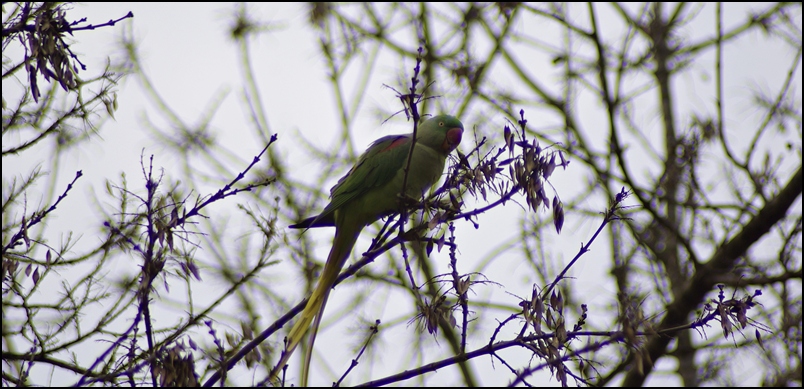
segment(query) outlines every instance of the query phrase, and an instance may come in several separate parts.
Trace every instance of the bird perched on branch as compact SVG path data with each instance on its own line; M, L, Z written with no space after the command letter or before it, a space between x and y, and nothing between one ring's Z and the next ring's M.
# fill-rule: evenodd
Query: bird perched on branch
M399 210L401 197L420 198L442 176L447 156L460 144L464 126L457 118L447 115L439 115L426 120L419 125L414 139L414 134L392 135L379 138L360 156L357 162L350 170L330 191L330 202L319 215L306 219L290 228L336 227L335 234L331 250L320 278L298 321L293 326L288 336L285 351L271 374L271 380L274 381L287 362L315 318L303 370L302 386L306 386L313 343L328 296L362 229L380 218Z

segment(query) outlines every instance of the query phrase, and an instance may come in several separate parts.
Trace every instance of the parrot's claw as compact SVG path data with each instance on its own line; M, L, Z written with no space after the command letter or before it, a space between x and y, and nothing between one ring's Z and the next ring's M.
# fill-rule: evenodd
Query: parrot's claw
M397 197L399 199L400 205L401 205L405 208L412 208L418 206L420 202L420 200L405 194L398 194Z

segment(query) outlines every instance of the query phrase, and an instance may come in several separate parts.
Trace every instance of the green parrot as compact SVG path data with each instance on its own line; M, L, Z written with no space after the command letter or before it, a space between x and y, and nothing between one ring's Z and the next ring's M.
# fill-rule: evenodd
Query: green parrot
M303 367L302 386L306 386L312 347L328 296L362 229L380 218L399 210L399 201L405 176L405 169L413 134L386 136L378 139L360 156L356 164L331 189L329 203L319 215L304 220L288 227L295 228L336 227L335 234L331 250L319 280L299 319L288 334L285 352L271 375L271 380L275 380L304 336L314 318L316 318ZM442 176L447 156L460 144L464 126L457 118L447 115L439 115L424 121L418 128L404 194L413 198L420 198Z

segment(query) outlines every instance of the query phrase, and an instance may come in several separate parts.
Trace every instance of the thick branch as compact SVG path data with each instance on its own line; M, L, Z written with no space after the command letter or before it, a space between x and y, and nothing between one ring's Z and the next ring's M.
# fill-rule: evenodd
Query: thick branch
M738 259L755 243L775 225L784 218L792 205L802 192L802 170L800 165L796 172L788 183L776 197L769 201L759 213L747 223L740 233L719 249L707 263L699 268L685 291L668 307L666 315L658 328L670 328L682 325L693 310L697 309L704 298L712 289L720 275L732 271ZM657 336L650 340L644 348L650 358L653 363L666 354L667 346L673 338L669 336ZM645 378L652 372L653 364L645 364L643 369L632 369L626 377L623 386L643 386Z

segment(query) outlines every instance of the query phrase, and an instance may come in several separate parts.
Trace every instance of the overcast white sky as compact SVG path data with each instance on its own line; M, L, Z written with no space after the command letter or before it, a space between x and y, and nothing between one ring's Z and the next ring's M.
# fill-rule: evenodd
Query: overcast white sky
M103 69L107 55L121 55L117 43L122 31L132 25L146 71L161 95L184 120L191 121L201 117L218 94L224 91L228 93L218 108L211 127L227 135L218 138L222 146L239 154L247 162L265 146L246 136L247 120L243 102L242 77L238 54L227 34L236 7L231 4L203 3L93 3L75 6L71 17L87 17L89 23L98 24L133 12L134 18L115 26L77 33L74 48L89 67L86 73L93 74ZM322 147L334 144L337 131L330 123L337 123L332 93L316 38L307 24L306 6L295 4L251 4L248 9L260 16L255 19L276 21L276 31L263 35L251 45L258 80L272 133L279 133L281 141L275 145L298 165L292 174L304 175L310 163L292 142L298 132ZM73 170L83 170L84 177L75 190L81 197L101 193L103 179L119 177L124 171L132 182L141 178L140 154L159 156L156 164L170 170L172 162L162 146L150 139L142 128L144 115L161 120L138 82L132 78L121 82L118 93L119 108L115 113L116 120L106 123L102 131L102 138L61 161L68 175L59 178L57 188L63 188L72 178ZM745 56L745 64L726 67L735 84L725 86L728 94L753 86L770 91L776 90L791 59L784 57L780 48L766 45L760 37L753 37L754 43L729 54ZM573 268L571 276L578 278L578 293L586 292L592 305L597 295L615 293L614 287L604 283L607 263L595 263L594 259L606 257L604 241L600 241L600 254L593 254ZM74 195L55 218L70 222L60 226L54 222L52 229L87 231L84 237L92 245L101 226L95 214L90 202ZM484 244L495 233L505 234L500 223L521 218L521 207L511 206L485 220L482 229L462 231L464 254L475 253L481 258L492 249ZM581 242L586 241L599 223L586 220L567 220L564 231L552 249L559 260L568 261L576 253ZM361 151L375 138L392 133L407 132L404 123L378 126L374 116L364 112L360 121L368 125L357 129L361 143L354 146ZM678 92L690 106L711 99L708 91L696 90L705 78L714 76L701 71L685 80L688 90ZM35 161L28 153L22 158L4 160L2 168L4 181L38 163L49 164L46 153L41 153ZM367 110L398 104L394 94L377 82L367 88ZM497 371L488 371L480 378L482 383L499 382L511 373L498 367ZM560 192L575 190L572 176L556 177L554 183ZM454 373L445 369L433 374L445 376L428 383L452 383ZM394 82L399 69L389 63L379 65L388 71L387 83ZM229 384L250 384L253 376L230 376ZM590 199L586 207L603 209L606 204L604 199ZM658 377L648 383L652 385L678 385ZM736 109L751 107L753 101L733 101ZM319 336L316 347L328 347L326 336ZM746 373L746 382L758 382L759 377ZM546 376L543 385L557 385L556 381ZM529 290L507 291L526 296ZM330 239L331 233L324 231L321 239ZM243 166L229 166L230 171L239 171ZM327 384L312 377L311 383ZM505 268L502 272L515 272L516 268ZM59 382L34 380L42 384ZM646 117L659 117L653 112ZM468 129L474 124L464 122Z

